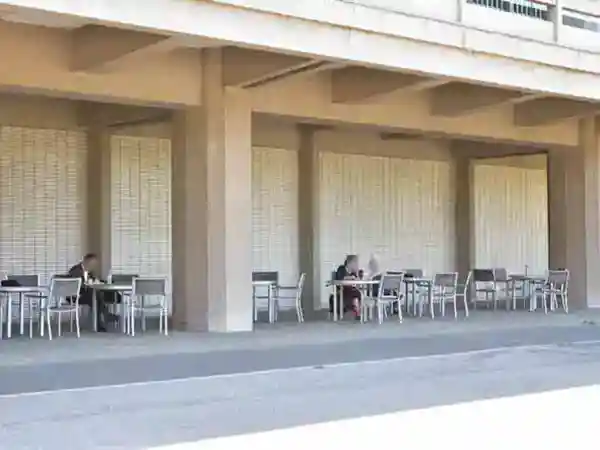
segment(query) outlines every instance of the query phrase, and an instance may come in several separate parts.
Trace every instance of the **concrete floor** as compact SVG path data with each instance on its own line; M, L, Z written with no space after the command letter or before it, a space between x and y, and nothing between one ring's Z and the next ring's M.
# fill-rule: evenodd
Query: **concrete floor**
M413 448L434 448L443 445L481 446L481 440L471 441L447 429L455 414L434 408L443 405L469 410L469 430L495 429L494 444L515 437L508 432L498 436L498 427L521 429L530 422L534 430L546 412L537 397L526 397L530 409L538 405L531 417L522 417L525 406L498 405L496 398L595 385L600 381L600 327L595 327L593 315L554 316L480 313L468 321L419 321L401 326L389 323L382 327L346 323L339 325L315 323L302 327L286 325L244 336L208 336L181 334L165 340L153 335L134 340L118 336L87 337L79 341L69 338L52 342L20 340L1 342L10 363L3 359L0 405L0 447L15 449L60 449L67 447L81 449L137 449L176 445L170 448L238 448L251 445L262 448L300 448L299 442L327 442L326 448L346 448L364 437L362 431L387 424L380 448L405 441ZM587 404L585 416L600 410L597 390L583 396L570 393ZM567 426L536 438L541 446L545 439L570 430ZM414 414L431 414L432 423L416 420ZM490 412L485 416L473 413L473 408ZM17 359L18 351L30 356ZM501 422L493 418L502 410ZM180 443L203 441L184 447ZM488 403L469 403L488 398ZM336 439L328 438L334 428ZM419 446L428 441L433 447ZM93 359L89 354L103 352ZM514 412L521 414L517 424Z

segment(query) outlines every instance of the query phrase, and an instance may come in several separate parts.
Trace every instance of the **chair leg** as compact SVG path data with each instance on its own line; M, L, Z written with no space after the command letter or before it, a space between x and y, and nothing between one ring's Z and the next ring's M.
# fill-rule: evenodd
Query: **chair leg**
M453 298L454 316L455 320L459 319L458 318L457 301L457 299L455 295Z
M463 298L464 300L465 317L468 318L469 316L469 308L466 294Z
M80 309L78 308L74 311L75 319L75 326L77 338L80 338L80 317L79 319L80 313Z
M30 298L28 298L28 302L29 320L29 338L32 339L33 337L33 313L34 315L33 300Z
M48 336L49 340L52 340L52 336L50 311L48 310L45 311L45 316L47 327Z
M0 340L4 339L3 338L4 318L4 303L0 298Z
M60 338L62 335L62 314L61 312L57 312L57 316L58 324L57 326L58 330L57 334Z
M141 301L141 312L140 310L141 318L141 328L142 332L146 332L146 322L145 303L145 298L146 297L142 296Z
M168 336L168 307L166 304L163 313L164 311L164 325L163 323L164 328L164 332L165 336Z

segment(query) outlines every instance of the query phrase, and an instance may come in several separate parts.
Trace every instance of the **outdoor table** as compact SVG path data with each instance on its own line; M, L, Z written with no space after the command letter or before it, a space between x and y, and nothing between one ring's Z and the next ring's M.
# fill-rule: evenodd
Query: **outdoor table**
M546 282L547 277L543 275L512 274L507 278L511 284L511 295L513 307L513 310L516 310L516 303L517 299L516 294L516 283L520 282L524 284L523 293L524 299L529 299L530 305L531 306L532 295L535 291L536 285L542 284Z
M416 298L416 287L426 287L428 292L428 300L431 307L432 299L432 295L433 279L425 277L406 277L405 275L404 280L406 289L405 293L407 301L407 313L408 311L408 298L409 290L410 288L411 300L413 308L413 315L416 316L417 314L416 309L417 305Z
M85 286L92 289L92 319L93 329L96 333L98 330L98 323L97 314L98 310L97 299L97 292L117 292L123 294L130 292L132 289L132 284L120 284L98 283L93 284L86 284ZM122 332L125 332L125 322L124 318L127 313L125 310L125 304L122 300L121 305L121 328Z
M253 290L253 311L256 311L256 288L263 287L267 289L267 302L268 322L272 325L275 321L275 309L273 291L276 286L276 282L271 280L257 280L252 282Z
M371 280L349 279L344 280L334 280L329 282L329 286L333 286L333 321L337 321L343 316L343 312L339 311L341 299L337 292L337 287L351 286L359 289L363 290L369 287L380 284L380 280Z
M5 295L8 300L7 303L7 338L12 338L12 302L11 295L18 294L19 306L20 328L20 334L24 335L24 299L26 294L40 294L40 298L43 295L48 293L48 288L44 286L0 286L0 295ZM30 309L30 337L33 337L33 318L31 308ZM0 331L1 330L3 318L0 316ZM2 337L2 333L0 332L0 340ZM0 309L2 306L0 301L0 303Z

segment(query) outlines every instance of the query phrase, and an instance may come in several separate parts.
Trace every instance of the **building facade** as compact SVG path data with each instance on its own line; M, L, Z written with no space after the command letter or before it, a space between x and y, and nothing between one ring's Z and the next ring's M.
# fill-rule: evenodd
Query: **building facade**
M100 253L104 270L169 276L175 324L190 330L239 331L252 329L252 270L278 270L285 284L293 283L301 271L309 275L304 300L308 314L326 302L324 282L345 253L377 254L387 268L423 267L427 273L458 270L463 274L473 267L506 267L511 273L565 267L571 270L571 304L580 307L600 307L600 197L597 114L600 102L600 6L595 0L444 0L420 1L370 0L319 0L288 2L272 0L158 0L134 1L18 0L0 3L0 50L4 63L0 71L0 269L12 272L39 272L45 277L62 270L89 250Z

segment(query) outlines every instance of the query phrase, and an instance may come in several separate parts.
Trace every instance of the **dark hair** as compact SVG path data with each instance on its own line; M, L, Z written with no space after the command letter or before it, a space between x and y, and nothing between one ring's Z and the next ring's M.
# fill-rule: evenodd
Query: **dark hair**
M350 264L352 262L356 260L358 260L358 255L354 254L350 254L346 256L344 264L346 266Z
M94 259L98 259L98 258L97 254L93 253L88 253L84 256L83 261L88 261Z

